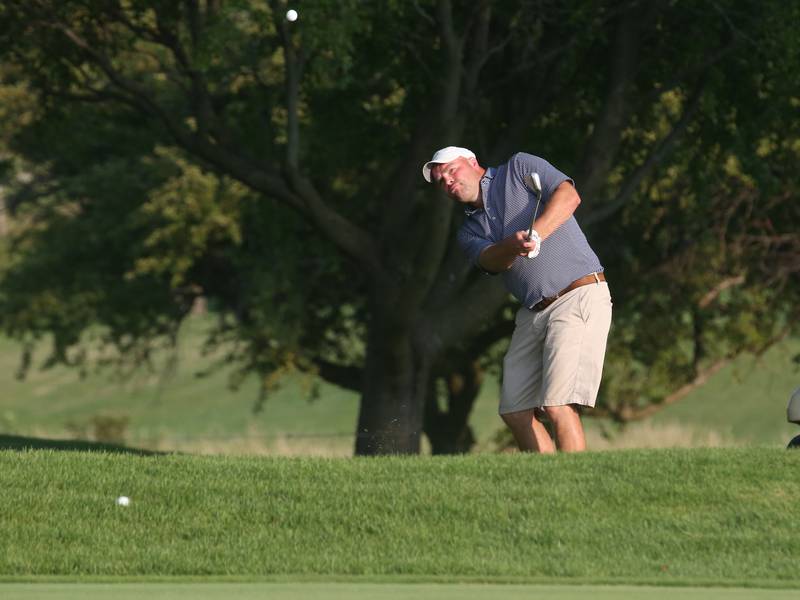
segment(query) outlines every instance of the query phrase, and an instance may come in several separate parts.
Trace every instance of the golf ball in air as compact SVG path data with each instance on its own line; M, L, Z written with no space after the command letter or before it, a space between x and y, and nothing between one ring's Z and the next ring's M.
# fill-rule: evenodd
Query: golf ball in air
M293 22L297 20L298 16L298 12L293 9L291 9L287 11L286 15L286 19L289 21Z
M130 501L129 497L125 496L119 496L116 501L117 505L122 506L129 506L130 502Z

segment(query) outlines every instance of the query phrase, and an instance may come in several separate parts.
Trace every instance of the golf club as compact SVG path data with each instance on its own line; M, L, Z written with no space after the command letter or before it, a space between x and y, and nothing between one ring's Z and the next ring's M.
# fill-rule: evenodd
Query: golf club
M534 229L534 223L537 217L539 203L541 202L542 191L540 179L538 173L535 172L528 175L526 179L529 188L537 195L537 201L533 213L530 226L528 232L528 240L534 241L534 236L537 243L537 247L528 253L527 258L533 258L538 255L541 241Z

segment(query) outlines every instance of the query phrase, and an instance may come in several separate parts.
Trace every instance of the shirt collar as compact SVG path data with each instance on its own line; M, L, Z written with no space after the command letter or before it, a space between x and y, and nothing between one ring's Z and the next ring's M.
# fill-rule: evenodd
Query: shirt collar
M492 167L488 167L481 179L480 184L482 191L482 195L484 202L484 207L488 196L488 188L496 173L496 168ZM466 216L470 216L484 209L482 208L471 208L467 207L464 210Z

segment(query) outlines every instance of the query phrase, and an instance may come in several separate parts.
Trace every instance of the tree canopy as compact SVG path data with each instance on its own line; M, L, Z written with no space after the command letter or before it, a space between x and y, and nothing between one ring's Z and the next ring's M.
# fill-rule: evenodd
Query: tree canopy
M0 321L6 332L30 343L53 333L53 362L85 362L88 332L96 331L123 356L145 361L154 344L174 333L198 297L207 298L220 320L208 343L227 343L240 374L256 373L267 387L282 368L305 370L362 393L356 448L358 453L417 452L424 431L437 452L465 451L472 442L467 419L485 368L511 329L512 304L497 278L482 275L468 265L453 241L459 210L423 182L419 168L438 147L454 144L472 147L483 165L498 164L520 149L543 157L573 176L583 201L577 216L605 267L614 299L615 315L597 414L623 420L638 418L677 398L742 351L760 351L798 328L800 250L797 164L800 152L797 114L800 6L780 2L488 1L459 4L447 0L370 2L318 0L299 7L299 20L287 22L284 2L251 0L37 0L0 6L3 97L26 98L6 108L15 122L2 130L5 203L14 216L0 269Z

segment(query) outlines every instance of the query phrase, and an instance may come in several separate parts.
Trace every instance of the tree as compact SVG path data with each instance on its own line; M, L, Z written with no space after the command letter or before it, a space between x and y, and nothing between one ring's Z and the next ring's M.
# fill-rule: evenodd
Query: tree
M6 62L20 68L38 97L38 120L17 138L16 150L41 166L42 175L17 193L34 198L29 219L45 224L20 234L1 288L5 329L20 337L56 331L56 360L67 361L91 323L105 324L111 343L145 358L150 339L173 331L198 295L209 297L223 314L218 335L237 338L242 372L258 372L266 383L276 368L291 365L361 391L356 453L417 453L423 429L438 453L469 449L467 417L481 383L481 355L510 333L511 304L499 281L472 270L454 245L457 210L421 182L420 166L436 148L453 143L470 146L490 165L523 148L547 158L574 176L584 201L580 216L610 275L617 310L600 410L620 420L634 418L742 351L763 349L797 323L798 208L795 201L798 131L792 116L798 41L783 3L754 3L524 2L314 2L291 24L280 1L36 1L0 9ZM53 282L45 276L67 260L57 249L67 245L82 277Z

